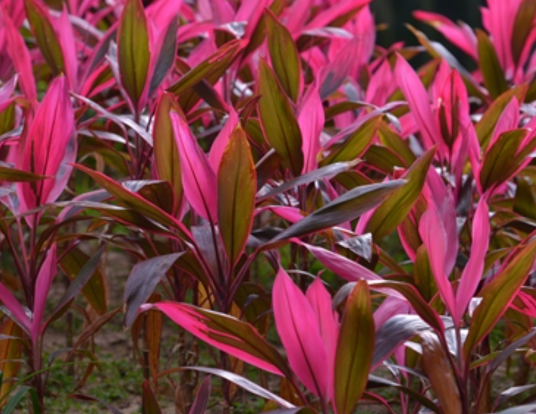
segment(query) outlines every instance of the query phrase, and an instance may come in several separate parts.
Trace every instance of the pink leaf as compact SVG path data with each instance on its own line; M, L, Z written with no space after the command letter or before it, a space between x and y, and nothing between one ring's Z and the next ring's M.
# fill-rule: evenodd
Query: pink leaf
M53 279L57 272L56 245L54 244L49 250L45 259L42 264L36 279L34 298L34 311L31 330L32 342L36 343L41 332L46 301Z
M211 148L209 155L209 162L211 167L213 171L219 171L219 167L221 159L229 141L231 134L237 126L239 122L238 116L234 108L231 107L228 119L216 138Z
M328 368L327 372L328 380L328 384L332 384L332 378L334 367L335 355L337 346L337 342L339 334L339 322L338 314L333 309L331 296L324 286L321 279L317 277L307 290L306 297L309 302L316 317L318 325L320 328L320 333L325 345L328 359ZM332 389L329 386L327 399L330 400Z
M344 279L353 282L363 279L368 280L383 280L382 278L366 268L357 263L338 254L325 249L304 243L297 239L292 239L292 241L303 246L309 250L324 266Z
M229 322L243 323L234 318L225 314L221 314L214 312L196 308L190 305L184 303L170 302L161 302L150 306L160 310L178 325L189 332L202 340L218 349L257 367L277 375L282 375L281 370L267 361L241 349L245 345L238 336L232 335L218 329L221 325L216 322L226 323L221 318L229 319ZM252 330L246 333L252 342L265 343L264 341L256 331ZM145 310L149 305L143 305L140 309ZM254 338L250 338L253 334ZM205 314L210 313L214 315Z
M24 310L20 304L14 296L9 289L7 289L0 281L0 300L3 304L9 311L13 319L21 328L25 329L28 334L31 330L31 323Z
M430 148L435 144L441 145L439 138L441 136L434 117L426 90L418 76L406 60L402 57L398 55L395 73L397 82L405 96L411 111L420 130L426 149Z
M209 163L205 154L199 146L191 132L187 123L175 112L170 112L173 128L181 162L183 187L186 197L192 207L200 216L214 224L217 223L217 194L216 190L217 186L216 176Z
M274 282L272 299L275 323L278 333L285 348L290 365L293 370L302 383L313 393L322 398L326 396L328 389L328 373L327 353L313 309L303 293L292 281L285 271L281 267Z
M52 197L57 197L61 191L56 188L58 181L57 175L66 155L69 142L74 132L74 114L67 87L65 77L61 76L53 81L30 126L27 137L22 150L19 168L38 174L53 177L36 183L18 183L17 187L22 211L32 209L44 203L55 201Z
M426 22L435 28L452 43L470 56L478 61L477 42L475 34L467 25L463 24L460 27L447 18L441 15L434 13L422 11L417 11L412 14L417 19Z
M300 106L300 111L298 117L298 121L302 135L302 151L304 155L304 165L302 171L302 175L314 170L318 167L317 156L321 148L320 141L320 136L322 132L325 120L324 109L317 88L312 85L304 96Z
M65 6L59 18L55 23L55 25L62 51L63 59L65 63L66 74L71 90L78 91L78 62L79 60L76 51L76 47L75 40L70 20Z
M37 99L37 95L30 54L26 46L22 37L13 23L5 13L2 17L3 18L4 26L7 38L7 50L15 68L20 77L20 85L23 92L29 100L33 101Z
M463 271L458 288L456 298L456 309L457 313L455 318L456 322L459 322L476 290L481 279L484 267L485 258L489 245L490 227L488 206L485 197L482 197L479 202L475 213L472 230L472 241L470 258Z
M434 202L429 202L427 210L421 218L419 226L419 233L427 250L431 268L437 285L442 298L449 312L453 315L455 314L455 303L453 291L446 270L447 260L446 255L448 244L452 242L452 239L448 239L444 224L441 219L438 209Z

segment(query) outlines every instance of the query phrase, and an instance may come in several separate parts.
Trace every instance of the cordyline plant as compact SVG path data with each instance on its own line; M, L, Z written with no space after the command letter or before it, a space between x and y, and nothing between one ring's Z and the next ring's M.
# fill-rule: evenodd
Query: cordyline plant
M93 337L120 313L132 339L133 356L145 378L139 386L143 412L156 414L171 397L179 413L229 412L251 394L263 399L262 411L278 413L353 413L362 406L381 405L390 413L434 412L439 414L522 413L536 410L535 355L536 170L533 157L536 146L536 1L489 0L482 12L483 31L426 11L415 11L415 18L436 28L450 42L446 47L409 25L421 46L410 48L399 42L386 49L375 45L375 22L367 0L155 0L0 0L0 246L2 254L0 289L0 408L7 414L21 407L33 413L49 412L51 367L58 362L68 365L73 385L68 391L74 399L97 402L116 414L119 409L86 393L92 369L100 367ZM45 332L62 318L66 321L66 348L49 349ZM121 281L116 275L119 266L108 254L127 258L129 277ZM467 70L449 50L451 43L476 62ZM111 283L125 293L121 304L108 298ZM417 70L408 62L420 52L431 59ZM72 318L84 321L78 332Z

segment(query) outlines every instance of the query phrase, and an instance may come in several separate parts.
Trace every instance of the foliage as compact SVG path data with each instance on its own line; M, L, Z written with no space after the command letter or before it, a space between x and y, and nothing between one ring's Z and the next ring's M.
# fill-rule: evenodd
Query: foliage
M172 400L179 413L200 413L223 406L224 413L243 404L244 391L259 398L247 408L277 413L351 413L372 401L391 412L480 413L533 409L536 386L530 372L535 360L536 165L533 161L536 144L536 1L489 0L482 12L483 31L430 12L417 11L414 18L435 28L448 40L448 48L409 25L421 47L413 48L397 42L388 48L375 46L376 28L368 0L216 0L212 1L142 0L0 0L0 246L2 253L0 341L0 405L7 414L23 403L34 414L50 409L56 383L73 376L72 400L97 404L117 414L113 394L92 385L102 364L93 337L119 313L131 335L142 412L160 414L162 402ZM47 351L46 334L53 322L74 317L81 323L66 330L67 347ZM119 265L110 256L128 257L129 274L120 306L109 298ZM503 387L499 369L515 366L519 372L513 387ZM449 50L453 45L475 63L466 69ZM409 61L419 53L430 58L416 71Z

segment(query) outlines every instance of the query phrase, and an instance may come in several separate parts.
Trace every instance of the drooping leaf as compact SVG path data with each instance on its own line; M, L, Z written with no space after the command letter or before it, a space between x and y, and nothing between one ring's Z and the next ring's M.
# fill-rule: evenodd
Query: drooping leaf
M378 205L397 189L401 187L405 182L404 180L397 180L384 183L367 185L354 188L301 220L283 231L269 242L272 243L320 231L354 219Z
M173 254L158 256L144 261L137 264L133 267L125 286L124 303L126 308L124 323L125 327L129 327L133 324L140 306L145 303L152 293L171 267L179 258L184 253L173 253Z
M211 345L231 355L266 371L279 375L291 375L285 361L275 348L265 341L251 325L225 314L207 310L184 303L161 302L150 306L153 306L161 311L177 324L192 334Z
M51 314L53 316L63 308L68 303L81 291L95 311L100 315L104 314L107 309L107 302L104 277L98 268L102 255L105 249L105 245L102 245L94 255L89 258L85 253L78 249L71 249L68 253L63 255L59 264L62 269L72 280L67 290L57 303ZM84 264L83 260L86 260Z

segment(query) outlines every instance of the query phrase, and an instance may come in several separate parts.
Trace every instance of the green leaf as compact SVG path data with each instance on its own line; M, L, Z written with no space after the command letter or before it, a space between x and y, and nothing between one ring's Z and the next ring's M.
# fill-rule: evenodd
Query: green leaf
M103 246L91 257L78 248L73 248L63 254L59 264L63 271L72 281L69 287L52 312L52 317L59 311L81 291L83 295L91 306L99 315L103 315L107 310L107 295L104 276L98 268L99 262L105 247Z
M366 226L366 232L372 233L375 240L379 240L396 230L396 229L408 214L420 195L426 179L427 173L433 159L435 152L435 147L428 151L417 160L403 176L407 183L398 189L391 195L375 210Z
M0 181L11 182L32 182L39 181L43 180L47 178L46 176L38 175L31 172L20 170L14 168L10 168L5 166L0 166Z
M422 356L422 364L430 382L444 414L458 414L463 412L459 393L454 376L453 377L452 369L444 349L441 344L436 334L426 331L420 334L421 338Z
M301 76L302 73L300 59L296 46L290 33L286 27L278 21L274 14L267 9L265 14L267 23L268 41L269 52L273 70L277 76L282 87L290 98L295 102L297 102L302 81Z
M417 250L413 272L415 284L419 292L427 302L431 301L434 296L438 291L437 286L430 264L425 245L421 245Z
M124 186L101 173L78 164L75 167L91 177L103 188L120 201L127 207L131 208L136 212L142 214L158 223L166 228L173 228L179 230L180 235L190 241L189 231L185 228L183 224L165 211L146 200L140 195L128 190Z
M236 40L227 43L211 56L199 64L194 68L188 68L187 72L174 84L166 90L179 97L179 104L185 113L188 113L195 105L199 101L200 97L197 91L200 85L205 84L213 85L220 79L237 57L244 46L244 42L240 40Z
M333 151L324 159L320 163L321 166L338 162L343 162L352 161L360 157L369 146L375 136L382 119L384 115L380 115L365 122L353 131L350 131L341 138L342 143L340 145L336 145Z
M264 59L261 59L259 67L258 86L258 93L261 97L259 103L259 114L266 138L283 159L283 163L286 168L289 168L294 176L300 175L303 167L302 138L301 132L294 111L278 81L274 73Z
M25 5L26 15L37 44L44 58L51 70L54 76L58 76L66 71L61 45L49 17L48 12L42 3L32 0L25 0Z
M81 291L88 302L99 315L105 314L107 307L107 295L104 277L98 268L99 263L106 246L102 245L93 256L89 258L85 253L78 249L74 248L64 255L60 263L60 265L66 274L73 280L61 299L60 299L51 313L52 317L68 303Z
M503 69L500 64L497 54L491 41L484 31L478 29L476 30L478 45L479 66L484 80L484 83L492 99L499 97L503 93L508 90L508 86Z
M509 306L528 276L536 257L536 238L527 244L519 248L517 252L513 258L492 281L483 288L478 295L482 300L479 306L475 309L467 338L464 344L464 352L468 361L472 351L484 338L491 330Z
M160 179L170 182L174 191L175 201L175 205L180 206L183 194L183 189L181 177L180 159L176 142L174 136L170 115L170 111L173 110L180 114L180 109L170 93L164 93L160 99L156 109L155 120L153 130L153 145L156 169Z
M483 152L487 149L498 121L504 110L514 97L520 102L523 102L526 94L528 86L524 83L523 85L517 86L503 93L501 96L494 100L475 127L476 132Z
M142 385L142 410L143 414L161 414L162 412L160 407L154 394L149 381L145 380Z
M347 301L341 324L336 354L334 378L334 403L337 413L342 414L352 413L366 386L373 356L375 327L372 312L371 298L367 282L362 280L357 282Z
M499 185L510 178L520 167L526 157L534 148L536 141L532 140L519 152L520 146L523 142L528 132L524 129L518 129L502 133L486 153L480 173L480 182L484 191L495 185Z
M247 138L242 128L238 126L232 133L226 149L222 157L218 174L218 209L220 233L228 256L233 267L242 253L251 230L255 205L256 183L256 172Z
M520 3L514 22L511 43L512 56L515 64L518 65L526 42L533 28L533 23L536 12L536 0L525 0Z
M145 89L149 69L150 57L148 29L145 12L141 0L127 0L122 13L117 34L118 54L118 61L121 83L130 98L135 109L137 110Z
M401 158L405 163L406 167L413 164L416 159L415 155L413 153L409 147L407 141L403 139L384 122L382 122L379 127L379 138L382 144L391 150Z
M404 180L397 180L388 182L357 187L349 191L288 228L272 239L269 244L308 234L327 229L345 222L353 220L362 214L374 208L397 189L401 187L405 182Z

